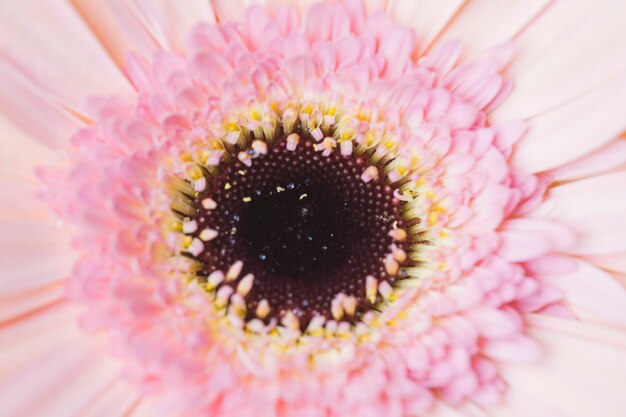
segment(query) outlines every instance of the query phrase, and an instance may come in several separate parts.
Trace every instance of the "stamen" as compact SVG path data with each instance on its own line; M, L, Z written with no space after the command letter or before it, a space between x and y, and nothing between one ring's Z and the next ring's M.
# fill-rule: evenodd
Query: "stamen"
M226 275L226 282L231 282L237 279L238 276L240 275L243 268L243 262L241 261L237 261L230 267Z
M202 230L199 236L202 241L210 241L216 238L219 234L220 233L215 230L211 229L206 229Z
M242 278L237 287L237 293L245 297L250 291L252 288L254 281L254 275L249 273Z
M209 198L206 198L202 200L202 207L207 210L214 210L216 207L217 209L217 204L213 199Z

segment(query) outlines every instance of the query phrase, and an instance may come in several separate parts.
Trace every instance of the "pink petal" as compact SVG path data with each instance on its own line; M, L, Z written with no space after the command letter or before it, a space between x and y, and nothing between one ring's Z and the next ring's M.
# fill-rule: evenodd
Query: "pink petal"
M108 387L93 400L85 409L81 410L80 417L127 417L135 410L138 402L138 398L135 387L122 380L118 380Z
M572 101L577 97L605 84L623 70L626 65L626 57L622 47L626 42L626 33L623 29L623 20L626 13L626 2L611 2L600 8L592 2L579 1L574 4L556 1L549 5L546 11L541 14L515 39L519 46L519 53L509 70L510 77L515 81L515 88L510 98L496 111L495 116L497 120L524 118L537 115Z
M513 219L506 222L503 226L500 234L502 241L499 252L507 260L515 262L526 261L539 257L551 251L564 250L571 246L575 242L576 236L568 229L554 222L530 219Z
M424 51L432 42L460 8L463 4L465 0L452 0L444 2L433 0L424 0L420 1L393 1L390 6L389 13L399 22L410 27L416 31L419 50Z
M564 181L584 178L600 174L607 173L615 169L621 168L626 166L626 139L622 136L592 153L550 172L557 181Z
M54 3L46 2L42 3L20 2L10 5L10 10L0 10L0 38L2 42L0 48L5 58L12 62L29 81L64 105L72 109L79 109L82 101L86 95L95 93L129 95L132 91L131 86L78 14L68 2ZM13 99L13 97L2 94L2 99Z
M608 320L612 320L626 325L626 289L608 273L586 262L573 260L576 264L576 269L563 274L542 274L537 277L550 286L559 290L563 295L566 303L575 310L579 308L590 311Z
M593 152L609 143L623 131L626 126L623 115L623 108L626 108L626 71L621 76L609 83L555 109L538 115L529 120L529 130L519 143L513 157L513 165L522 172L534 173L556 168Z
M623 214L626 210L626 172L618 172L611 174L603 175L554 187L545 201L531 213L531 217L546 219L562 224L577 233L578 237L576 242L568 251L572 253L584 255L595 255L622 252L626 251L626 218Z
M508 337L516 333L519 329L519 322L503 311L497 309L484 307L485 308L476 308L466 313L466 317L475 325L483 336L489 339L499 339Z
M434 45L453 39L459 39L463 41L464 51L468 56L495 44L509 41L527 25L533 21L550 2L549 0L535 0L518 3L514 2L507 3L496 0L472 0L466 4L445 29Z
M0 325L0 384L3 388L3 394L0 398L0 409L4 415L53 416L66 417L98 415L86 412L93 406L106 399L113 382L120 377L119 364L108 355L106 340L102 335L86 335L77 328L78 309L66 302L60 302L42 311ZM132 390L125 387L126 396L134 395ZM126 414L106 414L106 416L121 416ZM118 397L121 405L122 398ZM109 411L115 410L110 406Z
M67 235L54 225L39 221L18 221L0 221L0 249L2 254L0 258L0 296L5 296L17 294L22 291L34 289L40 286L56 282L68 276L74 261L74 256L69 246Z
M537 362L541 357L542 350L535 340L523 335L517 335L509 339L490 341L486 342L483 350L486 355L497 360L507 362Z
M626 398L623 394L623 382L626 375L626 334L620 330L587 325L576 321L537 316L531 322L531 336L537 339L544 350L544 358L536 366L505 364L501 364L505 379L512 391L525 393L550 410L556 410L567 417L587 417L592 416L621 417L626 406ZM605 342L608 337L613 343Z

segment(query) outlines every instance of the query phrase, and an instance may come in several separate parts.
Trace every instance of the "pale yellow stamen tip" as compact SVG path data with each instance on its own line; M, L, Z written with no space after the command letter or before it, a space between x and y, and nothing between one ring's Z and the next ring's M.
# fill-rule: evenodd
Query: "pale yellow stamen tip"
M361 176L361 180L366 183L370 183L369 182L378 178L378 168L374 166L369 166L363 173Z
M241 295L235 292L230 298L229 313L239 317L245 317L247 310L245 301Z
M374 276L370 275L366 277L366 297L373 305L375 302L378 289L378 281Z
M256 151L257 153L262 155L267 154L268 148L266 143L264 142L259 140L255 140L252 144L252 149Z
M206 178L203 177L199 179L193 181L193 186L195 191L197 192L201 192L205 190L207 185Z
M226 277L226 282L230 282L236 280L240 274L243 268L243 262L241 261L236 261L229 269L227 272Z
M212 290L214 289L225 280L225 276L223 272L224 271L218 270L213 272L208 276L207 283L207 290L211 291Z
M252 166L252 159L250 155L246 152L242 152L244 151L238 153L238 159L247 166L249 167Z
M300 325L298 317L292 312L291 311L287 311L281 320L281 324L285 327L292 330L298 330Z
M343 308L347 315L352 316L356 313L357 301L357 299L353 296L347 296L343 301Z
M269 302L265 299L262 299L258 304L256 310L256 316L260 318L260 319L264 319L270 313L271 309Z
M315 333L322 329L326 320L324 316L319 315L315 315L311 320L308 325L306 331L310 333Z
M233 293L234 292L233 288L227 285L223 285L225 286L220 287L216 294L216 301L215 301L218 308L220 308L225 307L230 297Z
M402 242L402 241L406 240L407 236L408 236L406 231L405 230L400 228L397 228L392 230L387 234L391 237L396 241Z
M342 294L338 294L331 302L331 313L332 315L335 320L341 320L344 314L343 301L345 296Z
M202 200L202 206L207 210L214 210L216 207L217 209L217 204L213 199L209 198L206 198Z
M405 251L399 248L397 248L392 251L392 255L395 260L400 263L404 262L407 258L407 255Z
M287 138L286 143L286 149L292 152L295 151L300 139L299 135L295 133L291 133Z
M399 270L399 265L397 261L391 257L387 257L383 262L384 263L385 271L391 276L396 276Z
M200 239L196 238L194 238L188 246L186 250L194 256L197 256L201 254L204 249L204 245Z
M379 286L379 292L382 297L386 300L388 300L392 297L393 293L393 289L390 284L386 281L383 281Z
M215 230L207 228L207 229L202 230L199 236L202 241L210 241L216 238L219 234L219 232Z
M237 293L244 297L249 293L253 286L254 282L254 275L250 273L249 273L242 278L237 287Z
M194 220L189 220L187 219L183 221L182 225L182 229L183 233L188 234L194 233L198 228L198 223Z

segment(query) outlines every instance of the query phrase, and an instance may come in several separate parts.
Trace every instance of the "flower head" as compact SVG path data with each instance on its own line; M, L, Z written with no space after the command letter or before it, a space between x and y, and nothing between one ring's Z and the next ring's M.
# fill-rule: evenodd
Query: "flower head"
M216 20L195 24L183 37L171 27L145 28L154 38L131 37L141 45L122 61L115 43L103 43L122 66L132 88L114 96L106 87L86 100L85 111L46 102L43 108L71 113L81 127L62 146L63 156L36 169L45 200L64 224L57 233L72 236L73 269L66 286L68 299L84 307L80 322L88 331L106 333L127 380L157 400L156 408L168 415L260 416L413 416L494 407L518 401L508 412L534 413L532 396L519 400L526 370L553 364L551 349L564 343L545 332L556 329L587 339L598 332L600 320L624 324L624 287L614 280L623 269L619 191L624 185L621 131L625 122L609 105L607 117L590 112L588 121L571 119L594 103L623 101L624 74L587 92L584 88L539 100L530 83L524 54L532 53L533 28L553 24L563 7L524 8L515 33L485 42L466 42L460 31L480 6L468 4L467 16L451 4L436 8L420 2L369 5L357 0L321 2L306 6L268 4L238 9L239 2L213 2ZM120 16L168 21L163 8L125 4ZM15 104L8 115L38 139L42 134ZM76 8L97 34L104 30L88 4ZM579 127L596 136L566 150L561 134L577 139ZM547 410L559 405L555 378L546 389ZM616 344L624 341L624 333L616 330L613 336ZM589 215L606 215L591 227ZM430 10L438 18L429 24L424 20ZM23 74L9 61L10 74ZM599 398L616 401L610 391ZM611 405L605 415L618 415ZM620 348L609 351L621 359Z

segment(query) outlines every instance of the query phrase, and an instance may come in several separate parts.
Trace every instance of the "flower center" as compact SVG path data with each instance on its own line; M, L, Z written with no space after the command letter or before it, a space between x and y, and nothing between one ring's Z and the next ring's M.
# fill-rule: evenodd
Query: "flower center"
M214 306L238 327L244 326L255 332L267 332L278 326L300 332L312 332L322 326L347 330L369 320L396 296L399 281L416 277L420 249L425 243L416 208L415 191L411 181L415 173L405 159L397 158L399 142L393 132L364 129L359 118L349 114L336 114L334 108L304 104L300 108L288 107L277 112L254 106L234 122L226 122L221 137L200 140L192 153L180 155L186 166L187 180L173 179L172 208L176 216L175 230L183 232L181 254L194 260L192 271L198 283L212 295Z
M208 228L218 234L197 257L206 267L199 273L208 275L215 270L226 270L239 261L243 263L241 275L254 274L254 286L245 294L246 318L256 317L259 309L263 319L280 318L290 311L304 327L316 316L352 321L373 307L377 300L367 296L367 281L391 284L399 277L399 266L406 261L406 242L394 241L392 230L406 227L399 213L399 201L394 198L392 185L376 175L368 177L373 171L362 157L344 156L336 151L326 156L315 150L313 138L304 139L294 150L289 150L287 138L283 137L249 166L238 159L220 169L219 175L211 177L205 190L200 194L199 199L211 199L216 208L200 208L195 219L198 226L197 235ZM265 315L262 306L267 304L271 310ZM336 306L340 299L341 309Z

